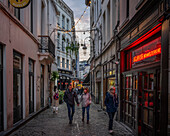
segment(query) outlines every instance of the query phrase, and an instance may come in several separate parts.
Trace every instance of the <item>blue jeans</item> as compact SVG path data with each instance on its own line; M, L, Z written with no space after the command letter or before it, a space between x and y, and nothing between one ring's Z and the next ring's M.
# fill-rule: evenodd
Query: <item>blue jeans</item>
M86 108L87 117L87 121L89 121L89 113L90 105L86 106L88 107L82 107L82 117L84 120L85 110Z
M76 106L72 105L67 104L68 112L68 116L70 121L74 120L73 119L73 116L75 112L75 107Z
M108 112L109 118L109 130L114 130L112 129L113 125L113 120L115 113L116 112Z

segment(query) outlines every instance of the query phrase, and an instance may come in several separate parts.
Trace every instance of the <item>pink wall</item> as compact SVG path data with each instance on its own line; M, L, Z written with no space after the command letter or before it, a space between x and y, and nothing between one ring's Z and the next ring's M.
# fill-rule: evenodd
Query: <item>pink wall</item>
M28 59L30 58L34 60L35 61L36 73L35 78L36 82L36 86L40 85L40 83L37 83L41 80L37 80L40 75L40 64L39 59L37 54L38 50L38 44L26 33L15 23L13 21L15 20L12 20L0 10L0 42L4 44L6 49L6 65L7 91L7 98L5 98L7 102L7 127L10 128L13 126L13 50L15 50L22 54L24 59L23 60L23 66L24 64L23 71L24 78L23 80L25 83L24 90L25 88L25 108L26 106L25 112L26 117L28 116L29 112L29 87L28 64ZM37 111L40 107L40 92L40 88L36 87L36 95ZM48 87L46 79L45 82L45 87L44 91L48 90L47 87ZM47 74L47 68L45 68L46 72L45 73ZM46 78L48 76L46 75L45 75Z

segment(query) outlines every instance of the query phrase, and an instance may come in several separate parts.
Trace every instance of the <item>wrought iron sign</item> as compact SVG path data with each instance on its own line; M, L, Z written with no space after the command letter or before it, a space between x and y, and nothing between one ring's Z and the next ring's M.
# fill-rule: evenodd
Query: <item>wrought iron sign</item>
M10 3L13 7L18 8L24 8L28 6L31 0L9 0Z

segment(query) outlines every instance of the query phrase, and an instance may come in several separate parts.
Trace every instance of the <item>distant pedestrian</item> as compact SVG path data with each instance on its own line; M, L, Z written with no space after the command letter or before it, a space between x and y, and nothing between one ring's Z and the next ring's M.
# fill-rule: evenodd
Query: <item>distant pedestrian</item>
M64 101L66 102L68 110L69 124L72 124L72 122L75 110L75 99L78 107L79 105L78 98L76 92L74 92L71 85L69 85L68 89L65 91L64 96Z
M53 101L53 113L57 113L58 112L59 98L59 94L56 86L54 86L53 99L52 103Z
M82 122L84 122L85 111L86 109L87 117L87 124L89 124L89 113L91 101L91 98L88 88L86 88L85 87L84 92L81 97L82 111Z
M115 92L115 87L111 87L107 93L106 95L105 102L107 112L109 116L109 133L112 134L113 132L113 119L118 107L118 97L116 93Z

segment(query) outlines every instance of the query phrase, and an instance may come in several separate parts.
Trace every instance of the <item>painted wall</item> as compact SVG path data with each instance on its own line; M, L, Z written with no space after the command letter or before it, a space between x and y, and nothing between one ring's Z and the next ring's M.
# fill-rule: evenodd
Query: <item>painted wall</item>
M34 35L29 32L29 30L30 24L27 22L31 21L29 19L30 14L29 10L30 7L25 8L23 12L24 13L24 17L22 22L19 22L13 15L13 9L14 8L10 7L11 11L9 14L7 7L7 6L1 4L0 6L4 7L4 9L7 14L6 15L1 9L0 12L0 42L4 45L3 47L5 52L4 53L4 61L5 59L4 68L4 75L6 79L4 82L4 95L4 105L6 105L4 112L4 121L4 126L5 130L11 128L13 125L13 52L14 50L22 54L23 62L23 74L22 78L23 86L23 118L24 118L28 117L29 113L29 66L28 62L30 57L34 62L34 100L35 104L34 106L35 112L39 110L40 108L40 68L41 64L39 60L39 56L37 55L38 51L38 46L39 44L37 40L36 41L37 37L33 36L36 35L41 34L41 27L40 23L41 23L40 18L37 18L37 22L35 27L37 27L34 32ZM45 77L44 86L45 105L47 105L48 101L48 71L46 64L44 64L45 66L44 79ZM40 4L40 6L37 10L38 14L37 16L39 16L41 12L41 0L38 0L36 4ZM10 17L7 15L8 14L12 16Z

